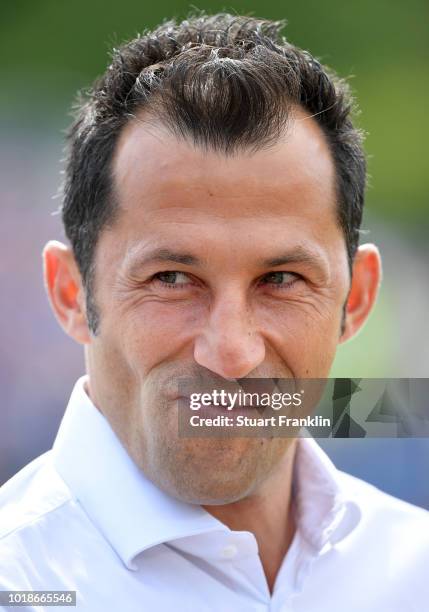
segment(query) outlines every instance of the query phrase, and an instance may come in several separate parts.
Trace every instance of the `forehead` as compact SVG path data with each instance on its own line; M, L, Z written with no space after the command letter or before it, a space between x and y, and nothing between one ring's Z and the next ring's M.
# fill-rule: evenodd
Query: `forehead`
M333 194L334 170L331 154L322 130L312 117L300 109L295 109L286 129L280 139L271 147L255 152L240 150L233 155L226 155L192 145L189 141L180 140L154 121L146 121L144 115L135 119L124 128L117 144L113 167L116 188L119 196L144 189L140 197L154 193L186 189L190 182L203 190L211 187L216 191L236 189L250 191L256 188L258 194L275 191L279 189L301 190L310 188L331 199Z
M229 156L210 150L205 150L183 139L179 139L154 121L146 121L144 115L126 125L120 136L113 161L114 184L120 210L119 227L129 247L146 240L153 242L158 232L168 239L178 239L177 226L186 224L190 231L218 225L230 240L243 231L259 236L272 232L301 235L301 238L318 236L327 240L333 227L339 234L336 211L335 170L328 144L318 124L304 110L296 109L286 131L274 145L256 152L243 150Z

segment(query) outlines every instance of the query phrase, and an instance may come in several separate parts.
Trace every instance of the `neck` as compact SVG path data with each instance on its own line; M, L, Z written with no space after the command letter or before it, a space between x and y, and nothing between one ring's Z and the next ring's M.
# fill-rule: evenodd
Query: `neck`
M255 493L239 501L224 505L204 506L207 511L231 529L237 531L248 531L254 534L258 544L259 554L270 591L272 594L276 577L285 556L291 544L295 531L295 524L292 506L292 475L296 444L294 444L288 450L274 472Z

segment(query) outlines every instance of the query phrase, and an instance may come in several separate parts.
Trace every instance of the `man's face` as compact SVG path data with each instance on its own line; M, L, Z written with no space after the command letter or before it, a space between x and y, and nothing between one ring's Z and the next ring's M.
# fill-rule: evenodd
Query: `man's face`
M94 297L100 316L99 332L86 348L91 397L110 422L132 458L157 485L176 497L192 503L211 504L232 502L253 493L279 465L292 441L287 438L186 439L178 437L178 378L187 377L199 384L221 384L224 379L276 377L321 378L328 376L340 334L342 311L349 288L349 273L344 237L336 217L335 172L329 149L316 122L301 111L297 111L288 131L274 147L255 153L241 152L229 157L195 147L177 139L159 126L135 120L123 130L116 150L113 171L120 213L112 228L102 231L96 250Z

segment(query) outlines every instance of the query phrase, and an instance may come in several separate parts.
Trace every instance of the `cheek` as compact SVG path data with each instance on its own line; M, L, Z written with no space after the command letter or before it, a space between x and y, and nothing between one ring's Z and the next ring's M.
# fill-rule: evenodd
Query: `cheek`
M200 306L186 303L149 302L141 305L127 316L118 330L123 353L129 361L131 366L136 368L142 373L181 351L195 335L195 331L200 324L202 314Z
M275 308L265 309L259 314L265 328L266 337L284 361L290 368L296 377L327 377L334 357L340 334L341 314L339 307L329 302L324 304L320 303L316 306L312 303L287 303L279 305Z

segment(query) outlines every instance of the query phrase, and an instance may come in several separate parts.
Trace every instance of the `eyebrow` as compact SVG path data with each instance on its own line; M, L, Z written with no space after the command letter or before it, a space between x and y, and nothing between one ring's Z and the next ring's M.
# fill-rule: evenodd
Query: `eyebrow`
M312 251L308 250L300 246L298 246L293 249L285 252L273 258L265 259L260 261L260 265L268 267L273 267L295 263L301 263L317 267L324 267L324 260L319 255Z
M185 265L192 265L197 266L204 262L190 253L174 251L168 248L158 248L150 252L135 259L131 265L132 268L141 267L148 264L153 263L173 262Z
M326 261L317 253L301 246L297 246L274 257L258 260L257 263L261 268L275 267L292 264L303 264L316 269L321 274L327 274L327 268ZM138 257L131 263L131 269L134 270L149 264L156 263L176 263L191 266L202 266L207 264L207 260L201 259L190 253L177 251L165 247L157 248L146 254Z

